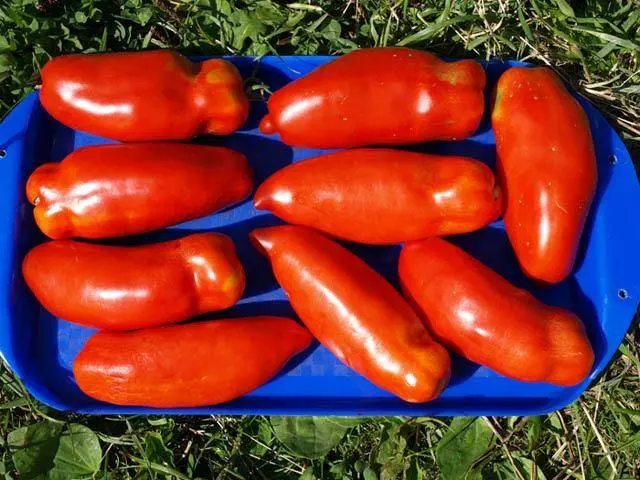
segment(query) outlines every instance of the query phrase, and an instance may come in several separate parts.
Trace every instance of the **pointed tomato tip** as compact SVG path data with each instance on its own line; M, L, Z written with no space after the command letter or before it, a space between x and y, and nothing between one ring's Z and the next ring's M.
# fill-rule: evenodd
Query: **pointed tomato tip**
M254 196L253 203L255 209L262 210L268 210L269 208L268 203L270 196L263 183L257 190Z
M263 210L264 208L261 207L263 206L265 199L262 197L258 197L257 194L254 198L253 205L254 203L254 208L259 210Z
M271 250L273 246L269 233L271 229L269 228L258 228L250 232L249 238L254 248L263 255L268 257Z
M259 125L259 131L265 134L272 134L276 132L276 126L271 117L268 113L260 122Z

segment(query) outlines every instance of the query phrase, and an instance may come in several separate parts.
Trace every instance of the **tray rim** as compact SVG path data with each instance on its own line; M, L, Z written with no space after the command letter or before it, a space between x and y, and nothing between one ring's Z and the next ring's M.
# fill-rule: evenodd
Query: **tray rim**
M83 407L77 407L53 399L48 390L29 378L29 370L20 363L7 334L7 329L11 330L12 316L9 295L15 269L18 231L20 222L14 221L22 189L19 179L21 166L29 152L29 145L24 139L30 134L28 126L38 121L38 117L47 115L40 105L37 92L33 92L14 107L0 124L0 138L18 136L24 138L11 143L12 156L19 152L20 162L4 162L12 175L3 174L0 179L0 230L10 234L0 237L0 354L36 399L56 409L91 414L189 414L193 415L208 414L236 415L245 414L294 415L363 415L367 416L390 415L420 416L425 415L469 415L467 411L445 408L424 407L431 404L405 404L400 408L395 406L390 410L362 405L362 409L348 405L341 406L329 401L333 406L296 406L278 407L264 406L248 411L247 407L225 404L194 408L160 409L141 407L123 407L114 405L100 404ZM613 350L608 348L600 364L582 384L565 390L567 394L560 394L552 399L546 406L537 409L513 407L509 409L508 415L527 415L548 413L564 407L575 401L607 367L618 348L618 343ZM626 146L618 134L597 108L570 88L571 93L588 106L591 114L601 121L613 140L621 144L625 159L624 164L629 164L635 177L635 197L640 198L640 186L633 162ZM222 56L229 59L272 62L307 62L312 66L318 66L336 56L292 56L268 56L259 58L247 56ZM485 68L489 64L502 64L510 66L531 64L514 60L479 60ZM637 294L628 300L634 300L635 308L627 320L622 320L625 333L630 327L638 308ZM501 415L492 408L473 410L472 415ZM214 58L218 56L192 56L193 59ZM634 281L634 291L640 286L640 282ZM636 230L635 237L640 241L640 230Z

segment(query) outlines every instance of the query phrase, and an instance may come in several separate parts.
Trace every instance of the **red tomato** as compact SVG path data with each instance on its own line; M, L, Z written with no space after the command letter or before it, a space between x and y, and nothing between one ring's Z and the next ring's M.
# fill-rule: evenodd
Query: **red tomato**
M386 280L360 259L333 241L309 229L291 226L282 226L254 230L251 235L253 240L271 261L276 278L288 296L293 308L316 338L344 363L380 387L410 402L426 402L439 396L450 378L450 360L446 350L433 341L416 315L402 297Z
M82 148L70 154L60 163L47 163L37 168L28 180L26 190L28 200L35 205L34 214L36 222L45 235L56 239L69 237L102 238L122 236L150 231L206 215L245 199L252 192L252 175L246 159L241 153L221 147L164 143L103 145Z
M46 110L57 120L70 127L113 139L124 141L179 140L203 134L227 135L244 125L248 115L249 103L243 89L243 80L238 71L231 63L221 59L213 59L198 63L193 63L178 53L166 50L129 53L88 54L60 56L49 61L42 70L42 86L39 97Z
M353 51L326 64L275 92L268 101L269 114L261 121L260 130L264 133L279 133L282 140L289 145L314 148L330 148L351 147L378 144L410 144L433 140L454 140L471 136L479 126L484 108L485 73L480 64L470 60L447 63L430 53L404 48L376 48Z
M25 258L22 267L25 280L40 303L55 316L82 325L99 328L122 330L140 328L178 322L208 312L228 308L239 300L245 287L245 275L231 239L221 234L201 233L162 243L140 246L106 246L66 240L47 242L32 249Z
M291 319L265 316L261 317L218 320L154 328L131 332L100 332L90 338L74 361L73 372L80 389L92 398L119 405L133 405L166 408L203 406L229 401L253 390L268 381L283 368L290 358L307 348L312 340L310 333Z
M399 264L400 281L407 296L422 316L431 333L448 348L475 362L486 366L504 375L521 381L544 382L565 386L578 384L588 376L594 361L594 355L583 326L577 316L565 309L544 305L526 291L515 287L495 272L457 247L437 237L407 244L401 252Z
M255 207L268 210L290 223L312 227L342 239L373 244L388 244L434 236L464 233L484 227L499 216L501 207L501 195L491 170L479 161L463 157L434 156L397 150L379 149L353 149L321 156L299 162L278 171L259 187L254 199Z
M523 270L529 276L551 284L565 279L572 272L580 239L597 186L597 166L588 120L581 106L567 91L558 77L548 68L518 68L508 69L498 81L492 115L492 124L495 131L499 173L502 181L505 198L504 220L507 232Z

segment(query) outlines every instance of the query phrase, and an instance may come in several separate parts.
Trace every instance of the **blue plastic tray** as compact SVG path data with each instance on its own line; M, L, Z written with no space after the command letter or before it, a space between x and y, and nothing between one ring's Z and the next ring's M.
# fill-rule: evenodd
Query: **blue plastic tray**
M518 285L524 286L545 302L573 309L585 322L596 353L595 368L588 380L575 387L563 388L541 383L523 383L502 377L488 369L454 356L452 381L440 399L426 404L409 404L380 389L345 366L318 344L292 361L278 377L242 398L219 406L168 410L114 406L92 400L79 391L71 373L72 361L92 331L53 317L38 304L23 282L19 268L26 250L45 239L37 230L23 190L27 177L39 163L60 160L77 147L108 142L101 138L69 129L52 120L41 107L37 94L31 94L12 111L0 127L0 349L8 363L35 397L54 408L89 413L263 414L316 415L532 415L556 410L574 401L610 362L631 322L640 299L640 226L629 214L640 202L640 189L632 161L621 140L596 109L579 97L587 112L595 140L599 170L599 185L573 278L553 287L538 290L521 274L500 222L473 234L458 237L453 240ZM130 243L172 238L201 230L217 230L233 236L248 276L246 294L237 306L214 317L262 314L295 315L274 279L268 263L250 245L246 235L255 227L280 223L274 216L254 210L249 200L233 209L159 232L126 240ZM230 137L200 140L232 147L246 154L255 172L257 185L280 167L324 151L288 148L274 137L264 137L257 131L257 122L265 112L264 104L255 102L247 127ZM264 57L259 61L249 58L231 58L246 77L259 65L258 74L273 90L329 61L331 57ZM474 156L493 166L495 159L494 140L487 114L477 134L463 142L422 144L414 150ZM399 247L371 247L349 246L397 286L396 267ZM503 71L519 62L491 62L486 65L490 87Z

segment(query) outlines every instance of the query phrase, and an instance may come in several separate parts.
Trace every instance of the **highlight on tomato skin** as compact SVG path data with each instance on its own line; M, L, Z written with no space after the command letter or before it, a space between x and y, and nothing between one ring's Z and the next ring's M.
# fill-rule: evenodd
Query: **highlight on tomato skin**
M260 131L265 134L278 133L283 142L291 146L311 148L346 148L373 145L392 145L413 144L433 140L459 140L470 136L478 129L484 110L485 71L480 64L471 60L444 62L431 53L399 47L357 49L330 61L273 93L268 101L268 113L260 124Z
M502 194L491 169L483 163L468 157L430 155L400 150L361 148L330 153L291 164L276 172L260 185L254 197L255 208L269 211L289 223L311 227L341 239L370 244L391 244L433 236L460 234L479 229L498 219L502 208Z
M201 314L224 309L233 305L241 298L246 282L244 269L236 254L233 241L225 235L214 233L197 233L173 241L137 246L108 246L68 240L55 240L38 245L26 255L22 265L22 270L25 281L41 305L55 316L80 325L111 330L127 330L180 322Z
M399 262L399 277L405 295L436 339L452 351L510 378L527 382L544 382L562 386L572 386L582 382L589 376L594 362L594 353L581 320L568 310L543 304L527 291L517 288L495 272L458 247L440 238L431 238L406 244L401 251Z
M91 337L74 360L73 373L79 388L91 398L112 404L164 408L194 407L218 404L232 400L248 393L267 382L283 369L290 359L308 348L313 338L308 331L289 318L268 316L225 319L151 328L128 332L99 332Z
M430 401L438 397L447 385L451 374L449 353L432 339L416 314L402 297L386 280L359 258L332 240L308 228L287 225L252 230L251 240L270 261L277 281L286 293L293 309L313 335L341 361L379 387L392 393L408 402L419 403Z
M50 60L41 71L42 87L39 94L42 105L52 117L69 127L116 140L129 142L139 141L186 140L202 134L227 135L241 128L248 118L249 104L240 73L232 63L222 59L212 59L194 63L175 51L159 50L138 52L64 55Z
M583 230L597 189L597 166L593 141L587 116L578 101L569 93L560 79L548 68L513 67L507 70L499 79L495 89L491 118L496 140L498 174L505 198L504 224L506 230L523 272L531 278L550 284L560 283L572 273Z
M34 206L34 217L39 228L50 238L57 239L76 237L98 239L144 233L210 214L246 199L253 189L253 175L246 158L242 153L223 147L158 142L154 143L123 144L90 146L75 150L59 163L46 163L38 167L29 177L26 187L27 198Z

